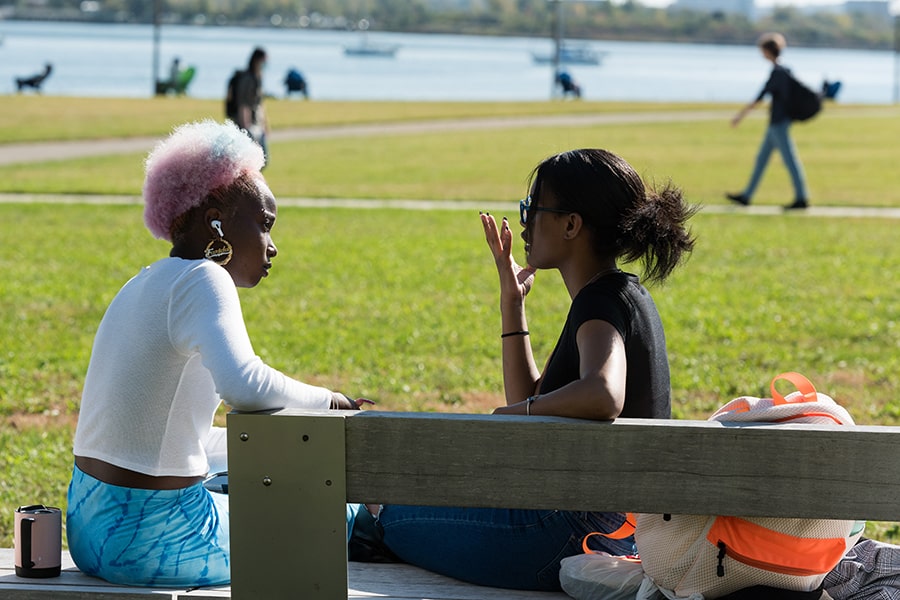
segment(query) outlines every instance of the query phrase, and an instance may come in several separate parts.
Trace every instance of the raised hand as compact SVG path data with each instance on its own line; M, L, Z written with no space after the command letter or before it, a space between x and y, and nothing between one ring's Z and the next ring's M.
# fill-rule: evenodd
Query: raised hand
M521 267L512 256L512 247L513 237L508 220L504 217L499 225L493 216L487 213L481 213L480 215L487 243L493 255L500 279L501 299L524 299L533 285L535 270L532 266Z

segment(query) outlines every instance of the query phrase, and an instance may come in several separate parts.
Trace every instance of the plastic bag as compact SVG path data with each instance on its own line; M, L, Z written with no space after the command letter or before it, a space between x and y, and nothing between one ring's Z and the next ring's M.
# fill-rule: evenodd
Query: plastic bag
M634 558L613 556L604 552L576 555L561 560L560 583L564 592L577 600L634 600L641 585L644 575L640 561Z

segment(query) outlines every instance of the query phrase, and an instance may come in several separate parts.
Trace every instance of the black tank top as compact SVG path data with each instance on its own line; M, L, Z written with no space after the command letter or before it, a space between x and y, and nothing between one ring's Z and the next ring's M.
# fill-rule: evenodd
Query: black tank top
M608 322L615 327L624 341L627 364L626 395L624 407L620 417L643 418L671 418L671 397L669 369L664 331L660 317L652 297L634 275L620 272L607 275L584 287L573 300L563 330L547 364L540 385L539 393L548 393L580 378L579 355L576 339L577 330L585 322L596 319Z

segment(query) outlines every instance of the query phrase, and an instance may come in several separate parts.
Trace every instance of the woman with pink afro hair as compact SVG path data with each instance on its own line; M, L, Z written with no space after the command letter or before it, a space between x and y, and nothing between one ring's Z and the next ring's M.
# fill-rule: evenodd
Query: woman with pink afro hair
M84 386L74 444L75 463L68 493L67 534L71 555L81 571L117 584L176 587L228 584L230 580L229 512L227 495L217 492L206 480L228 469L224 428L213 427L213 418L223 401L235 410L254 411L288 407L358 409L358 403L337 392L300 382L263 363L253 350L243 319L237 287L252 288L267 276L277 251L271 236L277 213L275 200L262 175L262 149L231 123L220 124L209 120L180 126L151 152L146 162L145 221L153 235L173 242L169 255L145 267L122 287L105 312L96 335ZM348 506L348 531L358 509Z
M230 121L222 125L210 119L199 122L181 125L174 130L170 137L158 143L146 160L146 177L143 189L145 204L144 218L147 227L155 237L171 241L171 229L174 219L204 201L211 191L229 185L242 175L260 172L265 163L262 148Z

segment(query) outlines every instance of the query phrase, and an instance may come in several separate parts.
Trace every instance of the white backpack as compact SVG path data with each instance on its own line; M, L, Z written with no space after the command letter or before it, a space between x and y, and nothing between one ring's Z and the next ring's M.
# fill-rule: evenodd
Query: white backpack
M844 520L741 517L698 515L670 515L637 513L634 533L637 551L645 578L639 598L646 597L648 578L661 594L668 598L713 599L747 588L762 586L805 592L819 590L825 577L856 542L864 530L865 522ZM739 397L721 408L708 419L723 422L782 422L852 425L853 421L848 412L827 395L818 393L810 382L799 373L784 373L774 378L770 386L772 398ZM775 382L782 379L792 382L799 390L784 397L775 389Z

